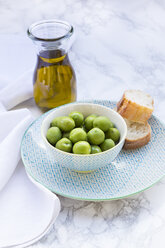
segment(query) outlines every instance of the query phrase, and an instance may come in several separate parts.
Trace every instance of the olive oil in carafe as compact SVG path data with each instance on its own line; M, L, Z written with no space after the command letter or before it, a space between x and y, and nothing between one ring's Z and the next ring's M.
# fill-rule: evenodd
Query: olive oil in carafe
M71 65L67 54L65 54L60 50L48 50L40 53L37 57L37 63L36 68L34 74L33 84L34 94L34 98L36 103L39 107L49 109L68 103L72 102L76 100L76 79L74 71Z

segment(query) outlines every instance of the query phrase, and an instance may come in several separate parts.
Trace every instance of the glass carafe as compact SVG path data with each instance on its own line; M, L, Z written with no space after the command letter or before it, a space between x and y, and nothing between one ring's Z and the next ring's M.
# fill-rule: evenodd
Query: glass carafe
M33 41L36 47L37 53L37 62L36 67L34 72L33 85L34 98L36 103L39 107L49 109L68 103L72 102L76 100L76 79L74 70L70 63L68 55L68 51L72 45L72 41L73 27L69 23L61 21L55 20L48 20L35 23L30 26L28 30L28 35Z

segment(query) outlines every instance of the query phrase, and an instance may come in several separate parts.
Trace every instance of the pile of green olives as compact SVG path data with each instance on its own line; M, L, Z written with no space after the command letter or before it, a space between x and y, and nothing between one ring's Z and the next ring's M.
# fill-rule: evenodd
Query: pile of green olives
M54 118L50 124L50 127L47 132L46 137L49 143L62 151L77 154L94 154L102 152L112 148L119 142L120 136L119 130L115 127L113 123L105 116L99 116L95 114L92 114L84 118L83 114L77 111L69 113L69 116L61 116Z

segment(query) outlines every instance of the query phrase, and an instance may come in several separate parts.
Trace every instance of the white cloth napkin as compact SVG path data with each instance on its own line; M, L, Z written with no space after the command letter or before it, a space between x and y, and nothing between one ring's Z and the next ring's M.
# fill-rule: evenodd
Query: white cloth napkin
M38 187L31 182L28 178L22 165L21 160L7 185L3 189L0 194L0 248L19 247L25 247L37 241L47 232L54 222L59 213L60 209L60 203L58 198L53 194L47 190L42 189L42 185Z
M14 82L7 82L7 79L4 83L4 79L1 79L0 101L0 143L0 190L2 189L9 179L13 173L20 159L20 145L23 134L28 126L33 120L32 116L29 110L25 109L10 111L6 111L13 107L19 103L28 99L32 96L32 83L31 76L32 78L32 73L30 70ZM2 85L6 85L3 87L2 89Z
M32 117L30 113L31 112L26 109L21 109L23 110L17 110L6 112L7 111L0 113L0 121L1 125L0 132L0 190L3 188L13 173L20 159L20 145L23 134L28 126L32 121Z
M32 72L30 71L23 75L17 80L11 83L4 79L5 78L0 79L0 156L0 247L23 247L32 243L42 237L56 219L60 209L60 204L58 198L53 194L38 184L36 185L31 183L26 174L20 158L20 148L22 137L26 129L32 121L33 117L28 109L13 110L7 111L18 104L32 97Z
M26 100L31 98L33 96L32 83L32 71L30 70L27 72L26 72L17 79L16 81L10 82L3 78L1 80L0 93L0 98L1 108L3 105L5 109L8 110L12 108L18 104ZM1 86L2 87L4 88L1 89ZM5 87L2 86L5 85Z

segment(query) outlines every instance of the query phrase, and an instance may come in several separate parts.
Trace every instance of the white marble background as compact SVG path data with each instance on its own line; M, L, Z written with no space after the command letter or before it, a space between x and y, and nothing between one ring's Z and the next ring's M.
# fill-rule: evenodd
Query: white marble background
M76 71L78 87L78 99L87 98L112 99L118 100L125 89L134 88L142 89L151 94L155 101L155 112L165 123L165 113L164 109L165 103L165 0L101 0L27 0L0 0L0 75L13 80L26 70L34 66L35 62L35 54L32 43L26 37L26 28L33 22L41 19L56 18L63 19L73 24L76 31L76 40L70 53L70 57ZM73 248L77 247L84 248L165 248L165 180L163 180L151 189L134 197L117 201L96 203L76 201L60 197L62 208L61 212L51 232L30 248L64 248ZM20 106L27 106L35 113L34 101L28 101Z

